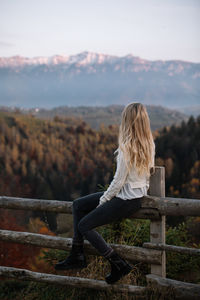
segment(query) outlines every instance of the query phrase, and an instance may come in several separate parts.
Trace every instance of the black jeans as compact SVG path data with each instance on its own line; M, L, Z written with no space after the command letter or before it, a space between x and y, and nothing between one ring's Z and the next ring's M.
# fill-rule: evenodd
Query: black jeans
M131 215L135 212L140 209L141 205L141 198L137 198L129 200L124 200L120 198L115 196L110 200L96 208L99 203L99 199L103 194L105 192L97 192L78 198L73 201L73 222L74 230L73 243L83 244L84 236L91 244L93 246L98 250L101 255L105 256L113 250L109 247L101 235L97 231L93 230L96 227L107 224L113 221L118 221Z

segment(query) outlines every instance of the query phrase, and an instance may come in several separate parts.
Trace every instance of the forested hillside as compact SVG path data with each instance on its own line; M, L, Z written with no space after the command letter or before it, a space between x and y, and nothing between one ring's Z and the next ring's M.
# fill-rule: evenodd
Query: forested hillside
M72 118L68 118L62 121L44 121L30 116L26 116L2 113L0 119L0 195L8 195L35 198L67 200L72 200L73 194L80 195L86 194L92 192L97 188L97 184L103 184L109 180L109 176L112 172L112 155L116 147L117 127L111 126L107 128L96 131L92 129L84 122Z
M156 145L156 158L157 156L156 164L165 166L166 170L166 192L167 196L172 196L188 198L195 198L200 199L200 115L195 120L194 116L189 118L188 122L182 122L180 126L173 126L166 128L166 127L161 130L159 136L155 139Z
M72 117L63 118L56 118L52 121L42 120L30 115L25 115L1 112L0 117L0 195L15 196L49 199L71 200L80 195L84 195L96 191L99 185L105 185L111 180L115 169L115 163L113 153L117 146L118 126L116 125L106 127L102 126L98 131L91 128L86 122ZM191 116L187 123L183 121L180 126L165 127L160 131L154 131L156 147L156 165L166 166L166 195L182 197L199 198L200 194L199 188L200 183L200 116L195 119Z

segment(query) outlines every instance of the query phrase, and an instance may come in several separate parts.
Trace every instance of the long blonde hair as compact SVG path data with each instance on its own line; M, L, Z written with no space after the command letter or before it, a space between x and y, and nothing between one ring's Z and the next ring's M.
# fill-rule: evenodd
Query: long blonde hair
M155 172L154 161L155 149L155 145L152 134L150 126L150 122L148 114L145 106L140 103L136 102L132 102L127 105L122 112L121 119L121 123L119 127L118 147L114 153L118 152L119 155L119 149L123 152L125 161L127 167L129 172L130 172L133 165L134 164L136 168L139 175L145 174L148 176Z

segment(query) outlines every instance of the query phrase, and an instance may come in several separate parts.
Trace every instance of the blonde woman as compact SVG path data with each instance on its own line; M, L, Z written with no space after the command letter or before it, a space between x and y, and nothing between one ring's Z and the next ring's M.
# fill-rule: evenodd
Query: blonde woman
M133 267L129 264L111 247L107 244L103 238L94 228L103 225L129 217L141 207L141 198L146 195L149 187L149 180L150 176L154 171L155 146L150 126L149 118L145 106L140 103L132 103L128 104L124 109L121 116L121 123L119 128L118 147L113 154L117 153L117 167L114 177L107 190L103 192L97 192L77 199L73 201L73 219L74 233L71 252L67 258L63 261L58 262L55 266L55 270L63 270L75 268L82 268L87 267L87 264L83 249L84 237L97 249L99 253L109 261L111 265L111 273L104 278L108 284L112 284L130 272Z

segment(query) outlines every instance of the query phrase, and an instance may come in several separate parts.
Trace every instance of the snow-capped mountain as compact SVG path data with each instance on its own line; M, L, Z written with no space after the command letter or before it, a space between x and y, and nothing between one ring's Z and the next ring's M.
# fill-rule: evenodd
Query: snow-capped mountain
M200 63L195 63L177 60L172 60L166 61L160 60L154 61L146 60L131 54L121 57L84 51L76 55L56 55L49 57L44 57L40 56L31 58L19 56L7 57L0 57L0 105L4 105L28 107L53 107L56 105L67 105L71 106L88 105L126 104L134 99L143 103L148 104L162 105L170 108L181 107L200 104Z
M72 64L85 65L97 64L101 64L107 61L108 62L113 62L120 58L116 57L118 56L112 56L103 54L99 54L85 51L79 54L70 56L68 55L56 55L49 57L44 57L40 56L31 58L19 56L7 57L0 57L0 68L5 67L15 68L16 67L23 67L27 65L49 65L68 64L68 65Z

